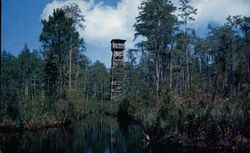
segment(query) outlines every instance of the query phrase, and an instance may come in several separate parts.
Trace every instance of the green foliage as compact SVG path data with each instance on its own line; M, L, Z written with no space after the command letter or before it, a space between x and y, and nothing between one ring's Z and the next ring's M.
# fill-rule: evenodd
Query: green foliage
M40 36L40 41L43 43L44 55L46 63L45 75L47 92L53 95L56 94L63 94L63 89L68 85L71 89L72 83L72 79L74 87L78 87L78 83L79 65L82 59L81 53L84 48L84 40L79 38L79 33L77 32L73 18L67 16L64 10L60 9L55 9L52 16L50 16L48 20L42 20L43 28L42 32Z
M111 73L100 60L93 63L81 52L85 49L83 41L80 37L76 27L84 29L82 22L84 18L80 15L78 6L74 4L63 9L56 9L48 20L42 20L43 29L39 39L43 43L42 55L37 51L31 51L26 44L17 58L5 51L1 52L1 90L0 119L5 124L16 124L31 128L77 120L89 114L97 113L122 116L139 122L147 133L158 139L167 136L174 136L183 141L187 138L195 140L212 140L217 141L222 138L232 139L240 132L249 138L250 120L250 101L249 97L250 85L249 71L250 67L249 43L250 43L249 17L236 16L227 18L228 22L224 25L219 27L209 27L208 37L202 38L195 37L195 31L188 27L188 22L193 20L192 15L196 14L196 10L189 4L190 0L180 0L181 5L180 12L181 21L177 21L176 9L169 0L144 0L139 8L140 12L134 25L136 32L135 37L141 36L147 39L137 44L138 50L129 50L128 55L129 61L123 66L111 71L119 74L125 69L125 75L118 75L119 79L124 79L124 94L115 101L109 101L110 95L110 77ZM140 59L136 59L136 52L141 50Z
M99 100L107 100L109 99L110 91L110 77L104 64L99 61L96 61L89 69L89 76L87 84L87 93L86 93L88 97L94 97L94 99Z
M63 97L63 98L58 99L54 109L53 109L51 105L49 112L46 107L47 100L39 96L29 100L23 105L22 106L20 110L20 118L19 122L23 124L24 124L25 127L33 128L43 126L52 125L56 123L63 123L66 121L70 121L78 119L86 114L86 109L87 111L86 105L87 105L83 98L81 97L80 92L76 90L71 89L66 91Z
M164 131L159 133L161 135L154 135L154 137L174 136L176 138L180 136L184 138L185 137L192 139L203 140L212 140L216 142L223 138L229 139L233 139L233 137L239 133L241 133L247 136L249 135L245 130L249 128L249 111L246 111L246 107L249 107L248 98L241 102L234 99L220 99L213 103L209 103L205 105L201 104L187 104L185 99L176 98L171 96L167 98L161 108L157 113L158 114L153 115L152 108L147 108L146 106L140 105L140 109L135 109L132 111L128 111L129 115L133 116L135 120L143 122L140 124L145 127L152 128L156 126L157 131ZM129 101L128 110L130 110L136 102L134 101ZM121 108L126 108L123 104ZM140 116L138 112L143 112Z
M150 78L154 79L155 84L151 84L156 87L156 93L157 97L159 97L163 88L162 84L165 80L163 79L167 77L167 72L165 68L169 65L169 56L171 48L170 46L173 46L174 41L174 36L177 24L177 17L173 14L176 9L170 1L162 0L148 0L142 2L139 8L140 12L138 17L136 17L136 22L134 25L136 33L135 34L135 38L142 36L146 38L146 40L141 42L141 48L146 49L142 51L148 51L144 54L148 57L147 63L151 68Z
M3 75L3 79L1 79L1 97L0 118L12 120L14 124L22 124L26 127L37 127L49 125L76 119L85 115L86 106L84 97L85 93L79 90L86 88L86 75L89 62L86 56L82 54L84 47L84 40L79 38L79 34L76 30L77 22L80 22L80 16L76 5L70 7L65 7L65 10L59 9L55 10L48 20L42 20L43 28L40 39L43 45L42 55L37 51L35 50L31 52L26 44L17 58L6 52L1 52L1 72ZM71 82L71 87L68 83Z
M64 95L63 98L59 99L56 106L57 113L57 117L60 118L61 121L64 121L69 118L70 120L74 120L81 117L86 114L86 103L84 99L80 93L80 92L74 89L69 89L67 90L66 90Z
M38 96L33 99L31 99L27 101L21 106L20 111L20 116L19 123L24 124L22 125L29 128L33 128L43 126L50 124L51 124L56 121L54 115L50 114L50 112L46 112L44 108L45 108L45 99L44 99L40 96Z
M9 53L8 53L4 51L2 52L1 53L1 95L0 114L0 119L2 119L4 117L8 116L12 118L16 118L18 114L18 105L16 104L18 97L17 93L18 91L18 72L16 68L18 67L17 61L16 57L15 57Z

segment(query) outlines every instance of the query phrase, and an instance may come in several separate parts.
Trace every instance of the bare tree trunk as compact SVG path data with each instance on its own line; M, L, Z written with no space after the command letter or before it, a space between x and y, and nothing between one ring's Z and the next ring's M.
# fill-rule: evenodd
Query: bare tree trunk
M201 75L202 71L202 59L200 59L199 72Z
M63 80L62 76L63 78L62 73L62 67L61 60L60 56L62 55L59 55L59 59L60 57L58 64L59 62L59 80L58 78L59 84L59 92L62 93L63 89Z
M29 92L29 83L28 79L25 79L25 93L24 91L25 95L24 101L27 101L28 100Z
M70 48L69 53L69 89L73 88L72 87L72 48Z
M172 65L172 53L170 56L170 84L169 85L171 89L172 87L172 72L173 68Z
M173 59L172 61L173 55L173 41L171 45L170 56L170 85L169 85L171 90L172 86L172 78L173 80L172 76L172 72L173 68L172 63Z
M189 67L189 55L188 48L186 48L186 73L187 77L186 75L187 79L186 77L187 81L186 79L187 83L186 81L187 85L186 87L188 91L190 88L190 80ZM187 45L187 44L186 43L186 45Z
M34 78L33 79L32 83L33 81L33 89L32 94L32 98L33 100L36 95L35 93L36 91L36 82Z
M189 84L190 80L189 67L189 56L188 45L187 38L188 40L187 27L187 19L185 19L185 41L184 46L185 44L184 48L185 46L186 58L186 87L187 91L188 91L190 87Z
M186 82L185 77L186 73L185 75L185 70L184 69L186 68L183 68L182 71L182 80L181 87L184 89L181 89L181 93L182 95L183 91L185 91L186 84L184 83L186 83L185 80Z
M76 88L80 87L79 73L80 73L79 63L77 62L75 76L76 77L75 80L76 80L75 83L75 87L78 87Z
M159 63L159 58L158 60L159 56L158 58L158 53L155 54L157 54L156 59L156 65L155 63L156 69L156 84L157 98L158 100L159 95L159 91L160 77Z
M56 62L57 67L57 71L59 68L59 79L57 75L57 83L55 83L60 85L59 86L59 93L61 94L63 90L63 78L62 73L63 69L62 71L63 68L62 63L62 59L61 55L62 57L61 53L60 48L57 47L55 51L57 52L58 56L57 61L56 59L57 64ZM56 87L55 87L58 91L58 89L57 84Z
M248 55L248 71L247 69L249 75L250 71L250 55Z

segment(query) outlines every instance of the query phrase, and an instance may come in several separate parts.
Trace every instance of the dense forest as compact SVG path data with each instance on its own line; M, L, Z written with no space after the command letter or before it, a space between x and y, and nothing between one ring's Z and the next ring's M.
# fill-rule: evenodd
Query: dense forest
M124 65L124 94L116 100L110 101L110 76L111 70L99 61L92 63L84 53L85 49L84 40L79 36L78 29L84 30L84 19L78 6L74 4L55 10L48 20L42 20L43 29L39 39L42 44L42 50L31 50L26 44L17 57L5 51L1 51L1 99L0 114L1 126L12 125L30 129L49 125L62 124L80 119L91 113L104 113L108 115L115 115L124 120L132 120L142 126L142 130L149 140L159 143L166 141L172 141L187 145L191 141L209 141L225 143L239 137L250 137L250 27L250 17L242 16L228 16L224 25L220 26L214 26L208 25L208 33L203 37L198 37L195 31L190 25L194 20L197 10L190 5L190 0L180 0L180 8L175 7L169 0L144 0L139 7L140 12L134 25L135 31L135 39L142 40L135 45L135 49L127 49L127 60Z

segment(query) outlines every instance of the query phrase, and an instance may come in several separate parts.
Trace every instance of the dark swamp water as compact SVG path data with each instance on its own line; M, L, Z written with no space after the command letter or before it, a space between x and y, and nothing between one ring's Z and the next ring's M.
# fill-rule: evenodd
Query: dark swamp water
M70 127L49 129L30 132L14 133L0 133L0 153L230 153L226 151L211 151L183 149L180 148L158 147L147 145L143 143L143 137L139 127L133 125L123 128L122 127L115 118L108 117L94 116L90 116L85 119L69 126Z

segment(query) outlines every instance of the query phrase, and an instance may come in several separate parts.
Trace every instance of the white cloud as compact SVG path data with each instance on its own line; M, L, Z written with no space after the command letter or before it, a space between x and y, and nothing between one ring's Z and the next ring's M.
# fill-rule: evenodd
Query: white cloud
M74 2L78 4L82 11L85 16L86 20L84 24L86 27L85 31L80 32L81 36L85 39L86 43L93 47L92 48L100 49L95 51L89 51L87 48L87 54L94 53L91 55L97 55L94 60L98 59L105 63L109 67L110 57L111 56L110 49L110 40L114 38L119 38L127 40L126 44L126 48L133 48L134 30L133 25L135 22L135 17L138 16L138 7L143 0L120 0L115 8L104 4L106 3L97 3L93 0L85 1L87 0L72 0L69 2ZM229 15L243 15L250 16L250 0L193 0L192 4L194 8L198 9L196 17L196 21L192 24L197 31L204 32L206 29L208 23L216 23L221 25L225 22L225 18ZM50 14L52 14L54 8L60 8L70 1L53 0L52 2L46 5L41 16L42 19L47 19ZM178 4L178 0L173 0L173 2L176 6Z
M142 0L122 0L118 2L117 7L108 6L103 3L95 3L94 0L87 1L85 0L72 0L69 2L74 2L79 5L80 8L85 16L85 20L86 20L84 24L86 27L85 31L81 31L80 34L85 40L87 44L95 47L93 48L98 48L99 45L99 54L111 55L110 52L110 40L114 38L119 38L127 40L126 44L126 48L133 48L134 30L133 25L135 22L135 17L138 16L138 7ZM54 0L54 1L46 5L41 16L42 19L47 19L50 14L51 16L53 9L62 7L70 1L64 1ZM101 56L95 59L101 60L109 66L110 59L104 62ZM90 51L95 52L97 51ZM92 54L98 54L94 53ZM88 48L87 51L88 53Z
M215 24L222 25L226 22L226 18L230 15L232 16L237 15L250 16L250 0L194 0L193 2L193 6L198 9L197 10L197 14L195 17L196 20L193 25L195 29L199 32L199 31L203 32L207 29L207 25L211 23Z

